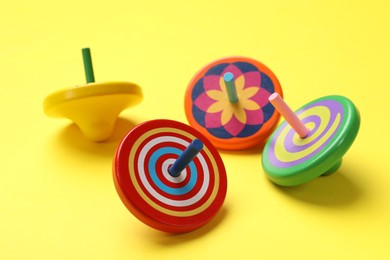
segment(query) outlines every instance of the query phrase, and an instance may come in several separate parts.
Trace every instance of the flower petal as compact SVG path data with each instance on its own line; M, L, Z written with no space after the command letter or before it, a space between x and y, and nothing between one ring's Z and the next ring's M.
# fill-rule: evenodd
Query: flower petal
M246 124L241 123L234 115L227 124L223 125L227 132L234 136L236 136L244 129L245 125Z
M208 107L207 112L208 113L214 113L218 112L223 111L225 107L223 103L224 102L217 102L219 101L215 102Z
M206 94L212 99L216 101L221 101L225 99L225 95L222 91L218 90L208 90L210 91L206 91Z
M225 82L223 77L220 77L219 83L220 85L221 90L224 94L227 98L227 90Z
M220 112L216 113L206 113L205 118L205 126L208 128L217 128L222 126L221 121L221 113L223 112Z
M225 106L223 111L222 112L221 119L222 125L224 125L230 120L233 115L234 111L232 108L234 107L230 105L230 104L226 106Z
M260 109L258 110L246 110L247 118L247 122L245 122L249 125L258 125L263 123L264 121L264 115L262 110Z
M254 101L262 107L266 106L269 102L268 98L272 94L263 88L259 88L261 89L254 95L250 98L250 99Z
M246 100L244 100L246 101L242 102L242 105L243 109L250 110L256 110L260 109L260 106L255 102L252 100L248 99Z
M256 71L251 71L243 74L245 78L245 88L249 87L254 86L260 87L261 83L261 76L260 72Z
M242 97L246 99L248 99L255 95L260 89L259 87L247 87L249 88L245 88L241 93L240 97Z
M204 88L206 91L211 90L220 90L219 79L220 81L220 76L216 75L212 75L208 76L204 76L203 79L203 84Z
M237 92L237 93L241 93L244 88L245 84L245 79L243 75L241 75L235 79L235 84Z
M194 102L195 106L202 110L202 111L206 112L210 106L214 103L215 103L215 100L210 98L204 91Z
M223 75L227 72L229 72L233 74L235 79L242 75L243 74L241 70L236 66L232 64L228 65L230 66L227 66L221 74L221 77L223 77Z
M234 108L233 111L234 114L237 119L238 120L242 123L246 124L246 114L240 102L239 104L238 104L234 106L231 106Z

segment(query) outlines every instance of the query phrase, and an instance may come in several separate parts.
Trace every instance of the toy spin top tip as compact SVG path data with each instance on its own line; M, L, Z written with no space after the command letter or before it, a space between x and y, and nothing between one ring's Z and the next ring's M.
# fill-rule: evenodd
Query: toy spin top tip
M271 180L277 184L284 186L292 186L301 184L314 179L322 175L328 175L333 173L341 166L342 158L352 144L356 137L360 126L360 118L358 110L350 100L342 96L326 96L313 101L303 106L294 113L276 92L269 97L270 101L286 120L275 131L271 136L263 150L262 164L266 174Z
M142 92L140 87L134 83L126 82L115 82L95 83L90 48L84 48L82 51L85 72L87 84L80 86L73 87L58 91L48 96L44 101L44 111L48 116L55 117L64 117L73 121L81 130L88 139L95 141L103 141L110 137L113 131L116 120L120 112L126 108L138 104L142 99Z

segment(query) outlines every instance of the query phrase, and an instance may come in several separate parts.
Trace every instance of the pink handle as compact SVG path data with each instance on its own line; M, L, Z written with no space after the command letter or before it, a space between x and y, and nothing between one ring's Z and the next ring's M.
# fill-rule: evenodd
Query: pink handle
M297 133L301 138L305 138L309 133L310 131L300 120L294 113L290 108L279 95L279 94L275 92L269 98L269 100L276 109L285 119Z

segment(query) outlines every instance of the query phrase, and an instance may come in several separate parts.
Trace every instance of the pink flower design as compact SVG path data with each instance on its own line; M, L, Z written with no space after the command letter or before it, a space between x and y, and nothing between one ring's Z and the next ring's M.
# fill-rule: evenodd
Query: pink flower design
M204 92L197 97L194 102L195 106L205 113L205 128L219 128L223 127L231 136L236 136L240 134L247 125L261 125L264 121L264 117L262 109L268 102L268 98L270 94L267 90L261 88L261 73L258 71L251 71L243 73L235 65L231 64L225 68L223 72L219 75L207 75L203 77L203 84ZM234 75L236 90L238 98L238 102L233 104L229 101L223 76L226 72L230 72Z

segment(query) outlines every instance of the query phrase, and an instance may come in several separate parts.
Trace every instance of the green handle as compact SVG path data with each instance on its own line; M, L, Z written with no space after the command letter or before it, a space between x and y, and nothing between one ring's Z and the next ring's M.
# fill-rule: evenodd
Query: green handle
M82 51L85 72L87 83L91 83L95 82L93 69L91 56L90 49L88 48L83 48Z

